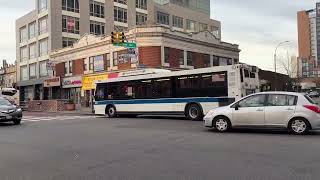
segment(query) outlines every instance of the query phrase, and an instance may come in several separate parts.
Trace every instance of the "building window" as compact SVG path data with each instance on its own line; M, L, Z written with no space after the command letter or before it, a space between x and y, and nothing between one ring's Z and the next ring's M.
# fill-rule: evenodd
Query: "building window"
M182 28L183 28L183 18L181 17L176 16L172 16L172 21L173 25L172 23L173 27Z
M157 23L167 25L169 25L169 16L171 15L164 13L158 11L157 14Z
M78 34L80 33L80 29L79 18L67 16L63 16L62 19L62 31L65 32L71 33Z
M113 66L117 66L118 64L118 52L113 52Z
M20 66L20 70L21 78L20 76L21 80L28 80L28 71L27 66L22 66L21 68Z
M44 18L39 19L39 35L43 34L47 32L48 32L48 24L47 20L48 22L48 17L44 17Z
M69 66L68 62L65 62L64 65L64 69L65 75L69 74L69 71L68 64Z
M69 61L68 64L69 62L69 73L72 74L73 70L73 61Z
M219 66L219 57L217 56L213 56L213 66Z
M93 0L90 0L90 16L93 16L103 18L105 17L105 4L100 2L97 2Z
M21 29L20 27L20 42L24 42L28 40L28 36L27 29L26 27L22 27Z
M204 54L203 57L204 67L210 67L211 66L210 59L210 55L208 54Z
M127 0L114 0L114 2L115 2L127 5Z
M47 0L38 0L38 12L40 13L47 10L48 6L48 4Z
M147 14L137 12L136 15L136 25L145 25L147 20Z
M105 34L105 23L98 22L94 21L90 21L90 33L93 34L97 35L101 35Z
M194 53L189 51L187 53L187 65L189 66L193 66L193 59Z
M232 64L232 59L231 58L221 57L219 59L219 65L221 66L232 65L233 63Z
M186 24L187 22L187 30L194 31L196 31L196 22L191 20L187 19Z
M210 32L217 37L219 36L219 28L214 26L210 26Z
M116 6L114 8L114 21L123 22L123 23L127 23L127 10Z
M106 57L106 63L105 67L106 66L105 68L107 71L110 66L110 58L111 60L110 55L109 53L105 55Z
M30 64L29 67L29 76L31 79L36 78L36 63L32 64Z
M79 0L62 0L62 10L64 10L72 12L79 13Z
M184 65L184 50L179 50L179 55L180 53L179 59L179 63L180 65Z
M62 44L63 48L64 47L74 46L72 45L77 41L79 40L77 39L71 38L63 37Z
M36 57L36 43L32 43L34 44L30 44L29 47L29 58L32 59Z
M43 56L48 54L48 39L43 40L39 41L39 57Z
M136 8L147 10L147 0L136 0Z
M209 30L208 29L208 25L203 23L199 23L199 31Z
M41 77L47 76L48 75L47 66L47 62L49 61L41 61L39 64L39 72L41 73L39 73Z
M91 72L94 68L94 57L90 57L89 60L89 69Z
M28 27L29 29L29 39L31 39L35 37L36 35L36 24L37 23L34 22L30 23Z
M165 63L169 63L171 61L169 60L170 54L170 48L166 47L164 49L164 61Z
M20 61L24 61L28 59L28 51L27 46L23 46L25 47L21 47L20 50Z

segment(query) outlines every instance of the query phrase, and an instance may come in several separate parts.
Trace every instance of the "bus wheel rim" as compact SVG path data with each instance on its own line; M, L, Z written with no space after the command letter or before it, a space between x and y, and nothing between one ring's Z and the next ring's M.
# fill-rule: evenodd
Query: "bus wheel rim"
M110 108L109 110L109 114L112 115L114 115L115 112L114 108Z
M189 113L190 117L194 119L198 117L199 110L195 107L191 107L189 111Z

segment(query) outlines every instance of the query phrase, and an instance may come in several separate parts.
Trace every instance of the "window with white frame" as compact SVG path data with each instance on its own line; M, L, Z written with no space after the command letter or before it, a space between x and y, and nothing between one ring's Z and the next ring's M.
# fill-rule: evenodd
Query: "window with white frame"
M62 0L62 10L64 10L72 12L79 13L79 0Z
M48 0L38 0L38 12L40 13L46 11L48 8Z
M71 74L73 71L73 61L69 61L68 64L69 62L69 73Z
M25 47L21 47L20 50L20 61L24 61L28 59L28 51L27 46L23 46Z
M113 66L117 66L118 64L118 52L113 52Z
M67 16L62 16L62 31L65 32L77 34L80 34L80 27L79 18Z
M192 20L187 19L186 21L187 29L188 30L192 31L196 31L196 22Z
M187 51L187 65L189 66L193 66L193 62L194 52Z
M172 16L172 26L175 27L179 28L183 28L183 18L181 17L176 16Z
M32 59L36 57L36 43L32 43L34 44L30 44L29 47L29 58Z
M121 4L125 4L126 5L127 4L127 0L114 0L114 2L121 3Z
M114 21L120 22L127 23L127 9L122 8L115 6L114 9Z
M208 25L203 23L199 23L199 31L209 30L208 29Z
M43 56L48 54L48 39L44 39L44 40L39 41L39 57Z
M25 26L21 28L20 29L20 42L24 42L28 40L28 34L26 26Z
M105 23L93 21L90 21L90 33L93 34L97 35L101 35L105 34Z
M147 14L137 12L136 15L136 25L145 25L147 20Z
M48 16L44 17L40 19L39 20L39 35L43 34L47 32L48 32L48 17L46 17Z
M170 51L170 48L168 47L164 47L164 61L165 63L169 63L170 62L170 58L169 60L170 57L170 53L169 55Z
M89 69L91 72L94 68L94 57L90 57L89 60Z
M77 39L71 38L63 37L62 42L62 46L65 47L73 46L73 44L77 41L79 40Z
M123 31L128 31L128 28L127 27L119 26L114 26L114 30L116 31L125 32Z
M29 75L30 79L36 78L36 65L38 64L34 63L32 64L30 64L29 67Z
M136 8L147 10L147 0L136 0Z
M36 22L31 22L33 23L30 23L28 27L29 31L29 39L31 39L35 37L36 35Z
M65 75L69 74L69 66L68 68L69 63L67 62L65 62L64 65L64 69Z
M21 66L20 69L21 80L28 80L29 76L28 75L28 70L27 66Z
M47 62L49 61L42 61L40 62L39 63L39 74L42 78L43 77L48 75L47 66Z
M89 3L90 9L90 16L98 17L103 18L105 17L105 4L100 2L97 2L93 0L90 0L90 5Z
M169 25L169 17L170 15L166 13L160 12L158 10L157 15L157 23L167 25Z

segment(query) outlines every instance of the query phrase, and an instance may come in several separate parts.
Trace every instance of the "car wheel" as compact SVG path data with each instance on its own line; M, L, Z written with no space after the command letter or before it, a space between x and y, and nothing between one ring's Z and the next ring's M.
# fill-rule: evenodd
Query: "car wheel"
M106 113L107 114L109 118L115 118L117 115L116 108L113 106L109 106L108 108L107 106Z
M21 119L17 119L13 120L14 125L18 125L21 124Z
M291 121L289 125L289 131L290 131L295 134L305 134L309 132L310 128L308 121L304 119L295 119Z
M187 118L193 121L198 121L202 120L203 116L203 114L202 110L200 106L196 104L192 104L188 106L186 110L186 114Z
M231 124L229 120L230 119L228 119L225 117L216 117L213 122L213 125L215 129L219 132L226 132L231 129Z

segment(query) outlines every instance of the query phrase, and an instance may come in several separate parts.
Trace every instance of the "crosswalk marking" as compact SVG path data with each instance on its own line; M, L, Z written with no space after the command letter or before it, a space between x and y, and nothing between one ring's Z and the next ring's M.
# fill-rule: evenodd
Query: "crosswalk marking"
M37 116L24 116L22 119L22 121L27 122L31 122L48 121L59 121L70 120L89 119L96 118L96 116L50 116L52 117L48 116L45 116L41 117Z

